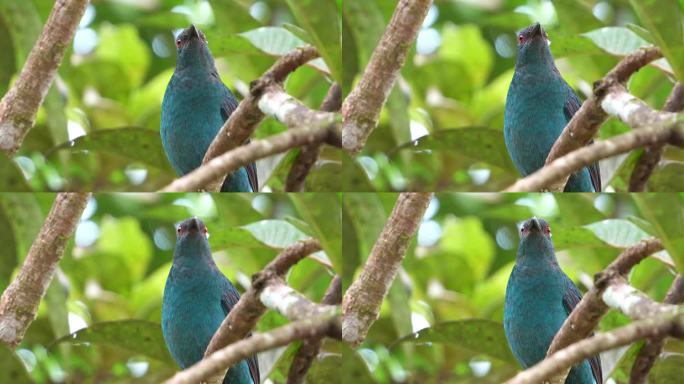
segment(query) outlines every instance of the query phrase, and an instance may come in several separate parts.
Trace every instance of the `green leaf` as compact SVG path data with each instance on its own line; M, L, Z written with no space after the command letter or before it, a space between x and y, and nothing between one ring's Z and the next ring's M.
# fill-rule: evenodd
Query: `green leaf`
M341 267L342 263L341 256L342 251L341 230L341 204L337 194L333 193L324 193L310 194L298 193L288 195L300 216L311 228L320 242L324 251L332 263L336 272L341 275Z
M51 153L61 150L72 151L86 151L90 150L106 152L132 160L144 163L172 173L168 160L162 148L160 135L158 131L154 131L138 128L119 128L117 129L108 129L96 130L69 142L63 144L53 149Z
M656 192L677 192L681 191L684 184L684 163L676 161L663 161L654 171L648 181L648 190Z
M590 39L593 43L604 51L612 55L619 56L625 56L641 48L653 45L632 30L624 27L605 27L585 33L581 35ZM662 70L672 73L673 69L666 60L662 59L653 62L652 64Z
M242 227L251 233L257 240L266 245L273 248L284 248L290 246L298 241L306 239L310 237L288 222L284 220L262 220Z
M4 153L0 153L0 190L7 192L25 192L31 190L27 183L22 172L13 160L7 157Z
M655 231L655 236L660 239L680 272L684 271L684 238L682 235L684 232L684 210L681 197L676 194L634 193L630 194L645 219L651 223Z
M2 372L3 380L7 380L9 382L19 384L29 384L33 382L20 358L3 343L0 343L0 372Z
M625 248L633 245L644 239L651 237L640 228L628 220L616 219L608 219L583 226L589 229L600 239L612 246L621 248Z
M438 56L444 60L451 62L461 63L465 68L475 88L481 87L485 82L488 77L493 64L494 59L491 45L484 39L478 26L474 25L461 25L457 27L452 24L448 24L442 31L442 43L438 51Z
M342 84L342 57L341 22L338 9L334 1L330 0L287 0L287 4L294 15L300 27L307 31L319 53L329 68L333 78L340 84Z
M78 346L88 347L89 343L108 345L118 347L133 353L143 355L170 364L175 364L168 351L164 341L160 324L153 322L141 320L119 320L121 321L101 322L92 324L88 327L56 340L54 344L65 342Z
M468 319L466 320L452 321L439 323L402 338L397 341L399 343L403 342L422 343L442 343L452 345L477 353L482 353L506 362L517 364L510 351L504 332L503 325L497 322L481 319Z
M146 74L151 60L149 47L140 37L136 28L131 25L120 24L115 26L110 24L103 24L99 32L99 39L97 47L95 51L95 57L119 64L127 77L116 81L128 82L130 91L141 85Z
M460 219L449 219L445 220L443 234L440 241L440 245L444 251L455 257L461 258L469 266L471 274L476 281L485 277L493 260L495 253L495 246L494 242L488 233L484 230L481 219L474 217L467 217Z
M676 0L629 0L632 7L644 26L651 34L655 43L662 51L664 56L671 65L678 80L684 81L684 35L682 27L682 9Z
M443 151L452 151L499 167L503 169L515 172L515 169L509 157L504 143L502 131L483 127L468 127L463 128L440 130L399 147L398 150L405 149L410 149L414 151L436 150Z
M296 48L305 46L307 44L304 41L285 28L279 27L261 27L256 29L248 31L239 34L237 35L243 37L246 39L255 47L264 52L273 55L283 55L291 51Z
M0 204L0 228L4 228L0 232L0 242L3 246L0 249L0 291L3 291L9 283L13 272L18 263L18 257L17 246L14 234L12 230L10 219Z
M345 151L343 151L342 168L341 174L342 182L342 191L369 192L374 192L375 189L368 177L368 175L361 165Z
M361 254L361 258L365 260L369 255L383 228L387 219L387 215L377 194L349 193L344 196L343 202L345 215L352 221L355 231L358 244L358 249Z
M684 355L680 354L667 354L662 358L657 360L649 374L648 382L657 383L674 383L679 382L684 374Z

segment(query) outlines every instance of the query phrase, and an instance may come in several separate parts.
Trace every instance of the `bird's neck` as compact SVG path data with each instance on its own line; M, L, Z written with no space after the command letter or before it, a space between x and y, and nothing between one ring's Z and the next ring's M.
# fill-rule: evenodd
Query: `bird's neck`
M519 247L516 259L516 264L522 268L532 268L536 270L554 270L560 268L554 253L554 249L547 244L541 242L531 241L523 242Z
M215 264L211 255L210 249L206 241L189 239L189 240L178 242L175 248L173 262L174 266L182 268L189 268L195 270L210 270Z

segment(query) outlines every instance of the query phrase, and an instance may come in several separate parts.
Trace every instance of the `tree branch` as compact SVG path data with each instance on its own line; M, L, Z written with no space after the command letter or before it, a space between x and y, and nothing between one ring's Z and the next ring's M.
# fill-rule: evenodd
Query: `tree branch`
M266 89L273 85L282 85L286 77L298 68L314 58L318 57L318 53L314 47L308 46L303 48L299 48L281 57L261 78L254 81L250 84L250 94L242 101L224 124L207 150L202 163L206 164L211 160L242 145L251 135L264 117L264 113L258 107L259 100ZM227 172L221 176L218 176L207 185L206 190L218 191Z
M379 43L376 47L359 82L342 104L342 110L344 124L343 147L353 153L358 153L363 147L368 137L377 124L380 112L388 97L392 87L406 59L408 52L414 41L422 23L432 2L431 0L399 0L392 17Z
M304 382L304 378L312 363L314 358L318 355L322 342L323 337L321 336L305 339L294 358L289 370L287 384L300 384ZM341 303L342 298L341 279L339 275L336 275L331 282L321 302L323 304L336 305Z
M65 51L72 39L78 24L88 4L88 0L57 0L38 39L34 45L16 81L0 102L0 150L12 157L20 147L27 133L34 125L37 112L45 97L53 81Z
M319 142L310 145L302 147L293 164L288 174L285 189L286 192L299 192L303 190L305 179L315 163L320 153L322 146ZM340 110L342 99L342 93L340 85L335 82L330 88L320 107L321 111L333 112Z
M290 320L294 321L308 318L328 316L334 315L338 308L334 305L317 304L312 302L294 289L288 286L281 277L274 277L269 279L259 296L261 303L266 307L276 311Z
M657 239L646 239L624 250L606 269L595 276L595 284L583 297L581 301L570 314L554 338L547 353L547 357L565 347L586 338L594 329L603 315L607 312L608 308L601 298L603 292L613 278L625 276L637 264L650 255L664 249L662 242Z
M220 373L228 367L242 360L259 352L286 345L296 340L321 336L329 333L332 328L339 327L339 315L300 320L293 322L266 333L253 335L221 349L210 355L189 368L179 372L166 382L166 384L192 384L200 382L213 375Z
M632 366L630 377L630 384L645 384L647 381L648 374L662 351L665 341L665 336L660 336L648 339L639 352ZM669 304L681 304L684 300L684 280L681 275L677 275L674 280L670 289L665 298L664 303Z
M660 161L665 146L664 142L645 147L643 153L637 162L633 170L630 178L629 187L629 192L641 192L645 191L646 184L653 171ZM677 83L672 90L663 108L664 112L681 112L684 108L684 88L681 83Z
M261 271L252 276L252 285L243 295L224 320L212 338L205 352L205 358L221 348L242 339L249 333L266 309L259 297L267 284L272 278L283 277L289 268L311 253L321 250L321 245L317 240L309 239L297 243L285 249L270 263Z
M403 259L407 247L415 233L432 196L432 193L401 193L398 198L393 210L372 250L358 279L348 288L343 300L343 339L354 346L358 346L365 338L370 327L376 320L384 297L385 297Z
M63 254L67 242L73 233L76 226L86 205L89 195L85 193L61 193L56 196L51 209L30 249L28 254L14 281L7 287L0 299L0 340L12 348L16 347L22 340L28 327L35 318L40 303L54 274L55 269Z
M677 143L682 141L684 137L684 123L679 115L674 113L654 111L642 101L627 92L622 85L615 85L601 101L601 108L606 112L619 118L635 130L582 147L554 160L532 174L518 181L506 189L507 192L536 191L541 190L562 191L569 175L599 160L627 152L633 149L649 145L668 142Z
M623 346L644 338L670 335L680 338L684 337L684 314L675 316L664 316L638 321L606 333L600 333L571 345L553 354L532 367L519 373L506 384L513 384L540 383L552 376L565 370L582 361L603 351Z
M259 107L289 126L301 124L302 126L270 137L266 139L254 141L236 148L213 159L186 175L174 181L161 190L165 192L182 191L213 190L215 180L222 180L225 175L251 163L255 160L273 155L296 147L325 141L334 144L338 142L341 128L338 116L333 113L312 111L282 91L282 88L278 87L265 93L259 100Z

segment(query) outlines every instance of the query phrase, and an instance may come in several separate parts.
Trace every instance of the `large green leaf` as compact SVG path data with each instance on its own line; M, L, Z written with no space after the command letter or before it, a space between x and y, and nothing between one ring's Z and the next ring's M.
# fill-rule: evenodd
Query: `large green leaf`
M682 82L684 79L684 35L682 27L682 9L677 0L630 0L630 3L644 26L649 31L657 46L661 48L664 56L673 68L676 78Z
M401 146L397 149L409 149L415 151L435 150L442 151L452 151L470 157L474 159L494 165L506 170L516 171L509 157L504 143L502 131L483 127L467 127L463 128L440 130L433 133Z
M272 220L264 220L249 224L241 228L243 228L247 230L260 242L274 248L284 248L309 237L292 224L284 220Z
M654 228L656 237L660 239L668 252L674 261L677 269L680 273L684 271L684 235L684 210L682 199L679 195L675 194L633 193L632 197L643 216Z
M10 279L14 269L18 263L18 257L17 246L14 233L12 229L10 218L0 204L0 229L0 244L4 244L0 249L0 291L4 291L5 287L9 285Z
M477 353L482 353L501 360L515 364L515 360L511 353L506 340L502 323L481 319L469 319L467 320L451 321L434 324L432 327L426 328L415 333L399 339L398 342L426 343L441 343L453 345Z
M18 356L3 343L0 343L0 371L2 374L3 382L11 383L22 384L29 384L34 382L30 377L24 365Z
M170 364L174 364L165 344L162 333L160 324L153 322L141 320L119 320L121 321L101 322L92 324L88 327L56 340L55 343L59 343L66 342L74 345L87 347L90 343L110 345L121 348L130 352L150 357Z
M319 193L315 194L301 193L296 194L288 194L300 216L312 229L338 274L341 274L341 266L342 262L341 257L342 250L341 229L341 221L342 217L340 200L337 194L333 193Z
M287 0L287 3L295 17L300 27L307 31L319 53L324 60L331 72L333 78L340 84L342 84L342 59L341 20L338 9L334 1L330 0Z
M612 246L616 247L625 248L635 244L644 239L651 237L635 224L627 220L619 219L609 219L589 224L584 227L589 229L600 239Z
M684 355L680 354L668 354L661 359L657 360L649 374L649 381L656 383L675 383L682 379L684 375Z
M159 132L137 128L119 128L117 129L110 129L96 130L91 132L86 135L56 147L53 151L63 150L70 151L90 151L88 150L100 151L109 153L157 167L163 170L167 170L172 173L168 160L162 148Z
M682 190L682 186L684 186L684 163L676 161L663 161L654 171L648 181L648 187L650 191L665 192L678 192Z

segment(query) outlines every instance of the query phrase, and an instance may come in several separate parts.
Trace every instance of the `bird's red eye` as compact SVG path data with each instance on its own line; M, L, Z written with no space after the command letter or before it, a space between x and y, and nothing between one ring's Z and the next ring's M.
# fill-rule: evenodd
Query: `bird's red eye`
M524 41L524 36L521 34L518 35L518 40L519 44L522 44Z
M181 39L177 39L176 41L176 45L179 49L181 44Z
M203 226L201 230L205 237L208 238L209 236L208 230L206 226Z
M550 225L549 227L548 225L543 228L543 231L546 235L551 236L551 232Z
M182 231L182 227L180 226L178 226L177 229L177 234L178 234L180 235Z

